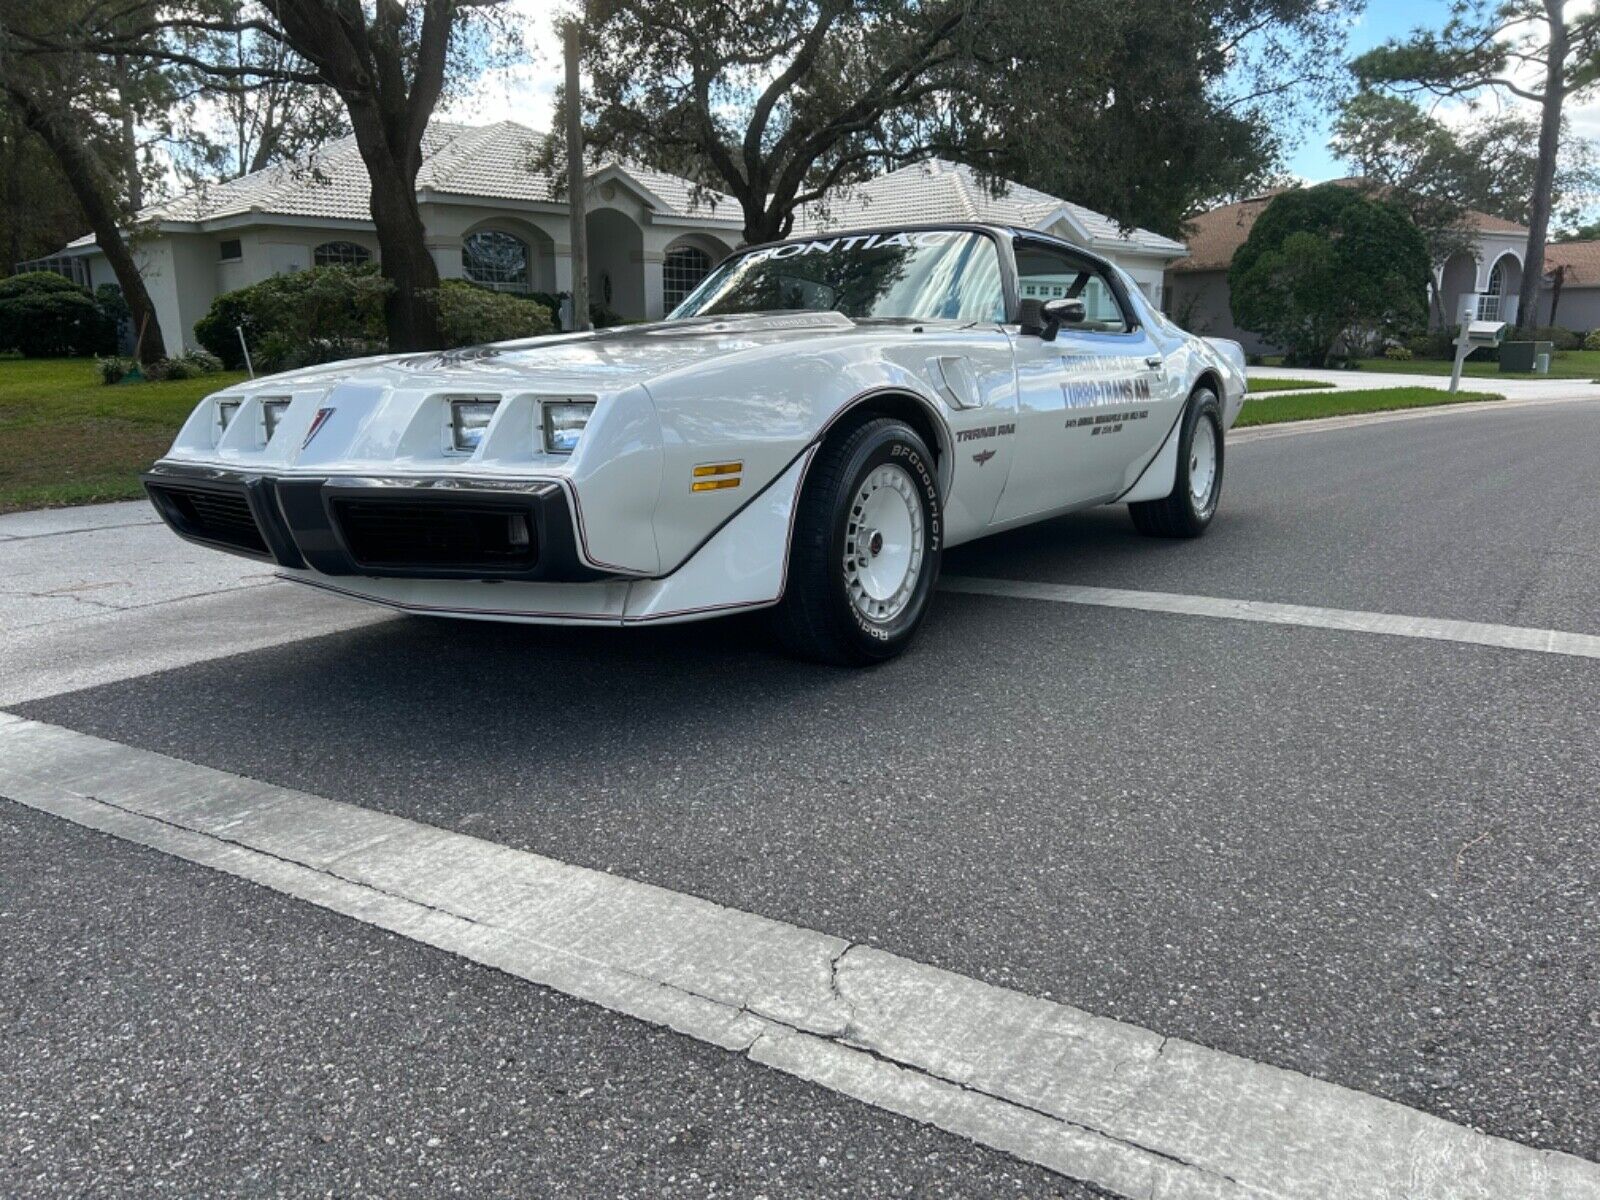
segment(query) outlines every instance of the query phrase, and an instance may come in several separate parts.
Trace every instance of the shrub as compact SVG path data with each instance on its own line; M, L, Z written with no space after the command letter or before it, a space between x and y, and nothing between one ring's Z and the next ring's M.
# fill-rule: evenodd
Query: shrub
M137 365L134 359L118 356L111 356L96 359L96 366L104 384L111 385L121 382Z
M1229 276L1232 312L1237 325L1284 347L1286 360L1316 366L1327 365L1338 344L1355 345L1354 332L1366 338L1406 334L1425 325L1430 264L1425 240L1402 208L1337 184L1281 192L1263 211L1233 259Z
M113 352L116 327L104 315L89 291L52 272L31 272L0 280L0 348L18 350L26 357L58 357Z
M1600 351L1600 328L1588 334L1583 343L1583 349L1591 351Z
M242 328L255 368L268 372L385 353L383 302L391 287L371 265L359 267L323 267L277 276L217 297L195 328L196 339L227 366L237 369L245 365L238 332ZM494 291L463 280L443 280L439 294L441 332L450 347L546 334L554 329L550 309L525 296Z
M391 285L377 274L376 267L323 266L275 276L215 298L206 316L194 325L198 342L234 370L245 365L238 334L241 328L257 368L274 370L297 364L289 360L312 353L311 342L324 342L328 348L347 344L380 345L383 334L383 301ZM308 361L330 361L313 357Z
M555 327L551 310L531 297L489 290L464 280L443 280L440 291L440 322L446 345L454 347L550 334Z
M144 367L143 372L146 378L153 380L180 380L197 378L220 371L223 365L218 357L203 350L191 350L179 355L159 360Z
M1395 344L1386 347L1384 354L1385 358L1392 361L1411 361L1415 356L1413 352L1408 346Z
M1519 327L1509 331L1507 340L1516 341L1546 341L1551 342L1555 351L1559 352L1577 350L1583 345L1583 341L1578 334L1560 327L1545 327L1531 328Z

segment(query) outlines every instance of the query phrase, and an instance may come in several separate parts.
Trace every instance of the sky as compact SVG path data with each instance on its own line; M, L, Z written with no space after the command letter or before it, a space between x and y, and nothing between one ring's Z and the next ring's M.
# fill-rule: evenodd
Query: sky
M1416 27L1441 28L1448 16L1449 0L1368 0L1367 9L1348 33L1347 56L1352 58L1393 38L1403 38ZM1327 145L1331 122L1330 114L1316 114L1317 119L1304 130L1299 149L1290 156L1287 166L1289 172L1310 182L1319 182L1346 176L1349 171L1328 152Z

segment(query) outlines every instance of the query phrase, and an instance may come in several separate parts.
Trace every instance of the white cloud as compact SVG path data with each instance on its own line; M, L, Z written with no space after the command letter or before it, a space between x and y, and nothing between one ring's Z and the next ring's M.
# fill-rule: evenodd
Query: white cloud
M522 41L522 60L486 70L463 95L438 111L442 119L478 124L512 120L539 130L548 130L553 120L555 91L563 78L562 45L556 22L572 10L564 0L513 0L503 8L507 20L517 25Z

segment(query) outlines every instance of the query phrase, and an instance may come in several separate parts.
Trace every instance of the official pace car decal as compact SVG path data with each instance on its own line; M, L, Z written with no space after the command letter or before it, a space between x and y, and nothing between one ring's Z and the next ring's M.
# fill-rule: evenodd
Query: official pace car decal
M1091 414L1081 411L1088 409L1100 410L1113 406L1152 400L1151 370L1143 359L1129 356L1069 355L1063 357L1063 368L1070 378L1061 385L1067 412L1065 428L1090 428L1090 436L1119 433L1127 423L1149 418L1149 409L1128 409L1111 412L1097 411Z

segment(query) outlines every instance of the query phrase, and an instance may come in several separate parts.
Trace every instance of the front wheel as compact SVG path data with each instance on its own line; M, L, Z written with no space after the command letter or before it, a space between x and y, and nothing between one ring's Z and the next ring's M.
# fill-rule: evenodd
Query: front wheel
M901 421L878 417L822 445L799 497L786 591L775 612L776 630L786 649L802 658L843 665L864 665L893 658L909 646L925 612L938 573L942 543L942 510L932 454L917 433Z
M1201 387L1191 396L1183 417L1178 446L1178 466L1173 491L1164 499L1131 503L1129 511L1136 529L1143 535L1173 538L1194 538L1204 533L1215 514L1222 486L1224 459L1223 424L1219 401L1212 389Z

